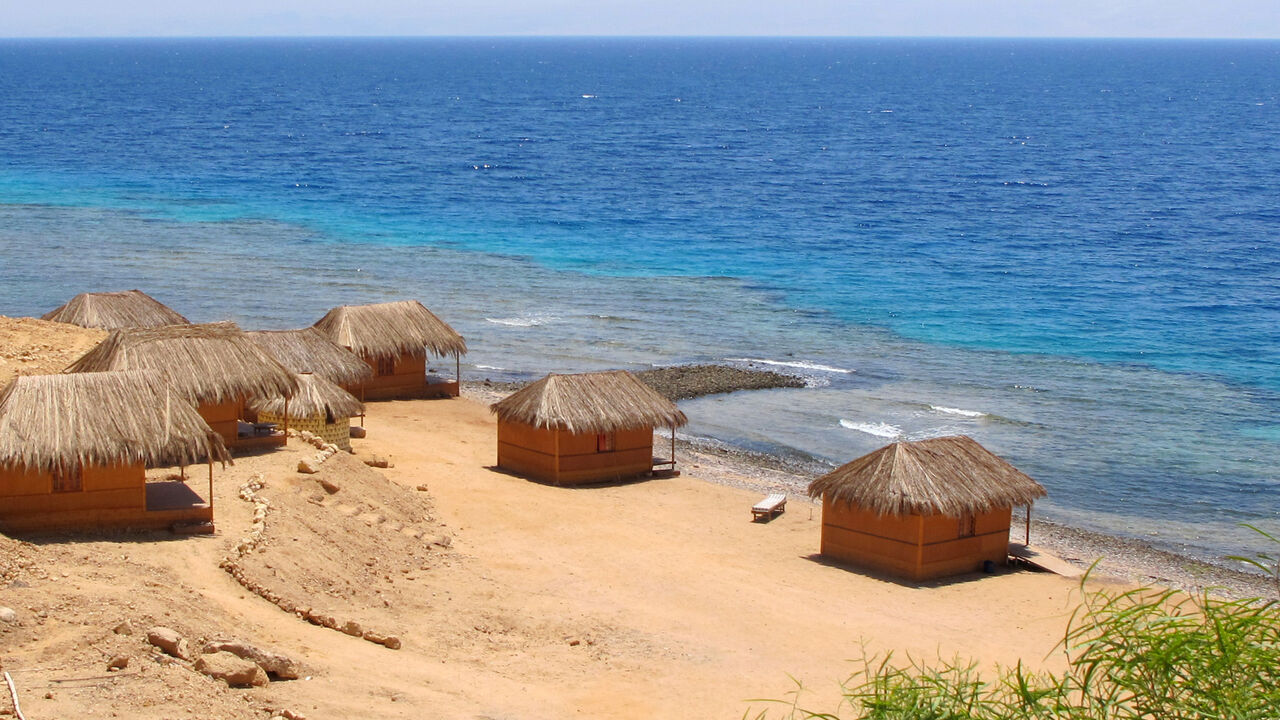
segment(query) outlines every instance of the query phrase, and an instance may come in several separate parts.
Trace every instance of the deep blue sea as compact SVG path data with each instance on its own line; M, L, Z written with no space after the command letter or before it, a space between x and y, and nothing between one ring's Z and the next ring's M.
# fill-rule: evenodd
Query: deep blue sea
M967 432L1048 486L1038 512L1074 525L1138 537L1169 548L1212 556L1262 547L1240 522L1280 526L1280 42L1007 40L484 39L0 41L0 315L39 315L83 290L143 289L197 321L232 319L251 329L309 325L333 305L418 297L468 338L465 376L512 379L559 371L725 360L800 373L808 388L715 396L683 403L694 435L775 453L842 463L895 439Z

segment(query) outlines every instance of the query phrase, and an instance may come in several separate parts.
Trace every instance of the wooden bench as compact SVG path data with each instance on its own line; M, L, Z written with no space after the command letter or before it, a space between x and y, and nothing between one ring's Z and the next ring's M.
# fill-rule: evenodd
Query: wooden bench
M776 493L768 496L754 505L751 510L753 517L753 522L762 519L770 520L779 515L785 512L786 500L786 495L781 493Z

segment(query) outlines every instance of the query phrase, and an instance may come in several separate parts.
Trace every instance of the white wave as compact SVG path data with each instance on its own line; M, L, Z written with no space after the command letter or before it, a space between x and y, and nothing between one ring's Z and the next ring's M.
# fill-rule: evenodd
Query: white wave
M930 409L936 412L970 418L985 417L989 414L983 412L933 405L929 405Z
M598 97L594 94L583 94L582 93L581 98L586 99L592 99Z
M505 370L505 368L500 367L481 364L476 364L473 366L475 369L486 370L494 370L496 371L501 370Z
M517 327L532 327L544 325L549 319L542 316L530 316L528 317L500 318L484 318L488 322L504 326Z
M899 438L902 434L902 428L882 422L878 423L862 423L846 419L840 419L839 424L844 428L868 434L879 437L890 438Z
M953 426L941 426L937 427L923 429L909 434L906 439L910 441L917 441L956 435L962 432L957 428Z
M729 362L754 363L784 367L790 367L800 369L824 372L844 374L849 374L854 372L854 370L824 365L802 361L779 361L755 358L724 358Z

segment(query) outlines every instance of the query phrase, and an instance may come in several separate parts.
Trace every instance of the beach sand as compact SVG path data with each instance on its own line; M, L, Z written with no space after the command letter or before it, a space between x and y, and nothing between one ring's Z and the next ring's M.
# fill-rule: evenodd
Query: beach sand
M266 718L283 708L310 717L566 718L737 717L765 706L749 698L784 698L801 680L808 708L833 709L839 686L864 651L927 659L963 656L987 668L1021 662L1032 668L1059 668L1065 663L1056 645L1080 596L1077 582L1048 574L1017 570L916 586L824 562L817 555L821 511L802 495L810 476L783 461L723 447L679 443L682 476L589 487L559 489L495 471L495 422L486 405L510 389L470 383L460 399L374 403L367 410L368 438L353 440L357 455L336 454L314 476L296 472L298 461L316 450L294 438L284 450L242 458L215 473L217 535L184 537L161 532L37 536L23 542L0 537L0 605L15 609L17 623L0 623L0 666L13 675L27 717ZM1032 539L1082 564L1106 556L1094 586L1116 582L1227 585L1233 574L1117 539L1037 522ZM302 663L304 677L254 689L231 689L157 653L143 638L153 624L173 627L199 648L207 638L238 638L283 652ZM26 320L0 322L13 365L52 372L74 359L81 344L96 342L96 330L51 336ZM307 622L281 604L396 637L404 644L398 651ZM241 558L235 548L253 536L253 507L239 492L253 478L266 484L256 495L270 503L262 539ZM751 523L749 508L765 492L782 489L791 495L786 513L769 523ZM1260 595L1267 587L1246 576L1241 592ZM112 673L106 667L116 655L131 658L128 667ZM359 460L388 458L392 467L372 470ZM219 567L233 557L243 584ZM192 476L195 490L206 492L203 469Z
M816 557L820 514L802 501L767 525L749 520L757 491L704 481L691 467L678 477L573 489L537 484L494 470L494 421L484 404L465 399L372 403L367 419L368 439L354 441L359 456L336 455L314 476L296 473L297 460L315 451L294 439L287 450L244 459L215 475L218 534L211 537L111 534L36 538L33 545L9 542L0 551L22 559L0 602L17 610L20 624L0 627L0 661L14 676L29 717L119 715L130 717L264 717L283 707L313 717L740 717L758 697L784 698L795 677L812 689L811 703L828 708L837 700L837 685L864 650L928 657L963 655L988 666L1023 661L1034 667L1060 667L1054 648L1077 596L1076 583L1053 575L1019 571L922 586L905 585L823 562ZM168 625L194 639L231 635L280 650L302 662L310 679L281 681L257 690L228 690L179 664L158 664L141 637L151 624ZM236 497L241 483L260 474L267 484L258 494L271 502L264 543L241 562L253 583L295 603L401 637L404 648L393 650L305 622L239 586L218 564L251 529L252 505ZM393 467L375 471L356 461L371 454L389 458ZM135 658L127 669L108 674L106 665L116 653ZM341 488L332 495L318 486L321 477ZM111 631L128 619L132 635Z

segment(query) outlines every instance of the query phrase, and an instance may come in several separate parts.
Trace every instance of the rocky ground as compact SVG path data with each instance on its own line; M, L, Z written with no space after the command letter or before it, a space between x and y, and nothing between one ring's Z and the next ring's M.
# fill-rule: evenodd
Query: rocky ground
M107 336L105 331L46 321L33 318L13 318L0 316L0 389L18 375L49 374L60 372Z
M0 536L0 604L13 612L0 612L0 659L15 680L27 718L84 716L238 718L305 718L304 685L336 673L323 642L296 640L322 629L337 643L347 638L396 649L405 641L404 612L424 612L432 595L419 584L422 578L450 567L449 538L434 520L427 494L401 489L351 455L341 452L320 463L316 474L300 474L291 467L315 452L304 444L297 449L241 459L218 477L217 536L176 536L166 531L36 535L20 541ZM6 691L0 699L0 717L13 711ZM193 489L205 493L203 481L192 478ZM173 474L164 469L150 473L158 478Z

